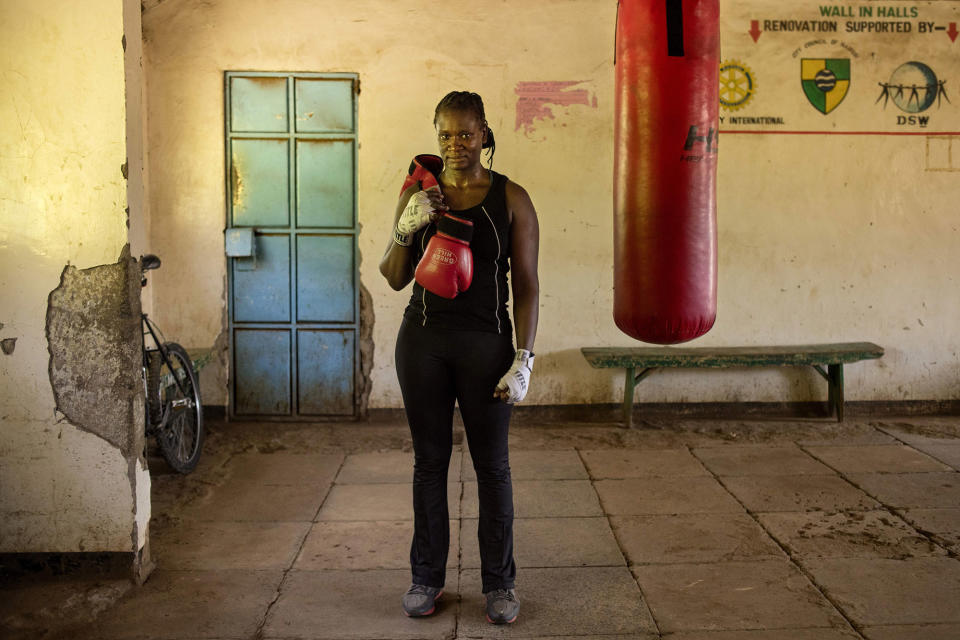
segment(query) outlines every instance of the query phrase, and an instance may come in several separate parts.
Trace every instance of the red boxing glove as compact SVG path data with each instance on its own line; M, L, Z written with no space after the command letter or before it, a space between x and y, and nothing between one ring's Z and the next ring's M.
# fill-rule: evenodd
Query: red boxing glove
M408 174L405 179L400 193L402 194L407 188L413 184L421 183L420 189L425 191L434 188L439 189L438 177L443 168L443 164L442 159L438 156L430 154L422 154L414 157L408 169Z
M452 299L460 292L468 289L472 281L473 269L472 253L469 247L473 231L473 222L445 213L438 222L438 231L430 240L415 272L416 281L427 290L441 297Z

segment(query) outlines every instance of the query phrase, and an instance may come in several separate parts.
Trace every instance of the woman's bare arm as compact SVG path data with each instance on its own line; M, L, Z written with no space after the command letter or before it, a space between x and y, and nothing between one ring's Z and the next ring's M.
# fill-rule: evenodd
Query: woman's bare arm
M527 192L521 186L509 181L506 189L507 205L512 217L511 232L511 276L514 305L513 311L517 343L517 348L533 351L538 322L539 296L538 262L539 244L539 227L536 210Z

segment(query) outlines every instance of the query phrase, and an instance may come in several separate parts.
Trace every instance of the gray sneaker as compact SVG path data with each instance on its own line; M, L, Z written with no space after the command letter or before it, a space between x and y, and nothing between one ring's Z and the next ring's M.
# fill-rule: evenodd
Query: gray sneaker
M402 598L402 606L405 614L410 617L428 616L434 612L436 607L436 600L439 599L443 592L442 588L437 588L416 584L412 584Z
M486 593L486 615L488 622L495 624L506 624L513 623L517 618L520 607L520 603L517 597L515 589L498 589Z

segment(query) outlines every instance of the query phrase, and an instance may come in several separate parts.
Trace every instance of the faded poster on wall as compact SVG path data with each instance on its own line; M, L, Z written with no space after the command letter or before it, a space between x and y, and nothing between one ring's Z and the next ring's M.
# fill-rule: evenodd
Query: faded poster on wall
M721 130L726 132L869 133L960 134L960 2L947 1L907 2L862 1L858 2L797 0L778 4L762 0L721 0L721 57L720 74Z

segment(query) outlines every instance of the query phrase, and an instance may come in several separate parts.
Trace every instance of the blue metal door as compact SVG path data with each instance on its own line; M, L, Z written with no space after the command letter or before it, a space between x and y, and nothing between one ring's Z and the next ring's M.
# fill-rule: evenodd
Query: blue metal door
M228 304L231 354L230 407L232 416L294 418L355 415L357 405L358 319L356 192L356 100L358 81L356 74L262 73L227 72L225 78L226 123Z

